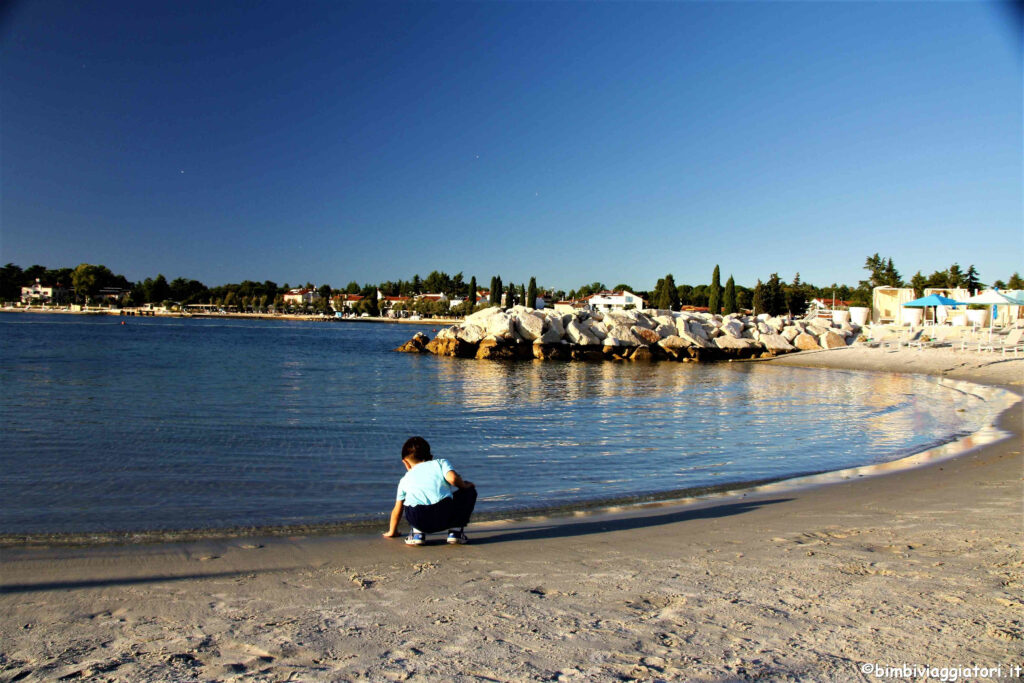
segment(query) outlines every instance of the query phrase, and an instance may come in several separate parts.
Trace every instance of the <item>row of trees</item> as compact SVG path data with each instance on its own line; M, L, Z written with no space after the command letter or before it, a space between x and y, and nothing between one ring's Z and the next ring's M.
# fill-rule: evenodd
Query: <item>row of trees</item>
M913 287L919 297L925 288L964 288L972 291L986 287L973 263L965 270L955 263L926 277L920 270L906 283L892 259L874 254L865 259L866 278L855 287L834 283L822 288L801 281L799 273L787 284L775 272L751 289L737 284L731 274L723 288L720 268L716 264L709 284L677 285L671 273L658 280L653 291L637 290L623 282L609 289L599 280L569 291L540 289L534 276L527 284L504 284L499 274L490 279L490 305L533 305L541 293L555 299L581 299L604 290L628 290L645 298L652 308L679 310L684 306L704 307L725 314L751 309L758 313L801 315L812 298L836 299L869 306L874 286ZM252 281L209 287L199 281L180 277L169 281L162 274L133 283L102 265L81 264L75 268L50 269L37 264L24 269L10 262L0 269L0 301L19 301L22 288L38 279L44 284L62 284L73 288L76 301L88 304L103 289L127 290L129 305L156 304L172 301L184 304L203 303L251 310L284 309L284 295L292 286L271 281ZM342 293L363 295L355 311L379 314L378 288L383 295L412 297L425 293L441 293L449 299L465 299L453 312L467 314L479 308L477 277L465 281L462 271L453 276L434 270L423 280L417 273L412 279L361 285L353 280L340 290L324 284L317 287L307 282L303 288L319 292L320 300L302 308L329 311L331 297ZM421 300L398 306L427 317L449 313L448 302ZM996 280L991 285L1001 289L1024 289L1024 281L1016 271L1007 281Z

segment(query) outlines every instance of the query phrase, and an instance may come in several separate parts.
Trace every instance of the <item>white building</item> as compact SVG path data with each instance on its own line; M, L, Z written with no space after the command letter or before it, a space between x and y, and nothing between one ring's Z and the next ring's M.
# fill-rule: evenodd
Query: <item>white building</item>
M46 304L64 302L69 298L70 292L60 284L52 285L42 285L38 277L32 285L21 288L21 299L22 303L27 304L35 302Z
M293 288L283 295L284 304L294 304L298 305L317 302L320 298L320 294L314 289L304 288Z
M594 294L586 299L587 303L594 309L603 311L612 310L643 309L646 303L643 298L627 290L620 291L605 291Z

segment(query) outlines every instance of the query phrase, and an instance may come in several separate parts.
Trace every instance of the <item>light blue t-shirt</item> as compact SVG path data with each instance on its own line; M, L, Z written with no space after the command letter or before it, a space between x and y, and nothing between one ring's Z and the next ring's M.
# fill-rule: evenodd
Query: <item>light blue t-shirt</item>
M436 459L429 461L418 463L409 470L402 478L399 483L397 493L397 500L403 500L407 506L431 505L452 496L452 488L445 479L444 475L453 469L448 461L444 459Z

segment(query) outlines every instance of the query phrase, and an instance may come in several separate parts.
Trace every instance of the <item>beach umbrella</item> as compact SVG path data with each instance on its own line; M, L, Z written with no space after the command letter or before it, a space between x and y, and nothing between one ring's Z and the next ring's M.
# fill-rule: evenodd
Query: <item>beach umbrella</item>
M996 305L1022 305L1022 302L1016 297L1010 296L995 290L985 290L965 300L964 303L971 304L987 305L991 307L990 316L990 330L993 326L997 313Z
M921 298L903 304L904 307L928 308L929 307L936 308L939 306L956 306L963 303L934 293ZM933 311L933 320L936 318Z

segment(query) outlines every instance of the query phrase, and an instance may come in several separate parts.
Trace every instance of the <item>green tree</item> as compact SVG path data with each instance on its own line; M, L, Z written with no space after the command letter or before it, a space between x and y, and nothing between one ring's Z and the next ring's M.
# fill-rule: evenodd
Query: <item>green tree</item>
M739 312L738 311L737 296L734 278L731 274L725 285L723 301L723 313L727 315Z
M759 278L754 289L752 301L754 314L757 315L768 312L769 304L768 290Z
M965 277L957 263L953 263L947 271L947 286L950 288L963 288L965 285Z
M1022 279L1018 272L1014 272L1006 284L1006 289L1013 290L1020 290L1024 289L1024 279Z
M71 276L71 280L77 297L84 298L85 303L90 303L91 299L103 285L103 275L102 271L103 267L84 263L82 263L74 269Z
M751 309L753 304L752 300L753 296L753 291L744 287L737 287L737 293L736 297L737 301L737 307L738 311L743 311Z
M472 275L470 282L469 290L469 295L468 300L470 304L470 309L475 308L477 301L478 297L477 290L477 284L476 277Z
M721 294L720 269L717 263L712 273L712 279L708 295L708 307L711 314L719 314L721 310Z
M792 283L784 288L785 310L792 316L800 316L804 314L806 310L809 296L808 295L808 287L801 282L799 272L797 272Z
M497 276L492 276L490 285L489 298L489 302L491 306L497 305L496 300L495 292L498 291L498 280Z
M973 264L971 264L968 269L964 277L965 285L969 292L973 293L980 289L984 288L984 284L980 281L978 272Z
M0 300L5 301L15 301L20 300L21 292L21 287L26 286L28 282L21 267L11 262L0 268Z
M772 273L765 285L767 293L767 307L766 311L773 316L778 316L787 311L785 291L780 278L777 273Z
M538 296L538 290L535 276L530 278L530 279L526 297L526 305L532 308L536 308Z
M500 275L495 277L495 285L492 289L492 293L491 295L494 300L494 305L501 307L502 303L503 284Z
M927 281L919 269L911 279L909 284L914 290L915 294L915 298L921 298L923 295L923 290L927 285Z

